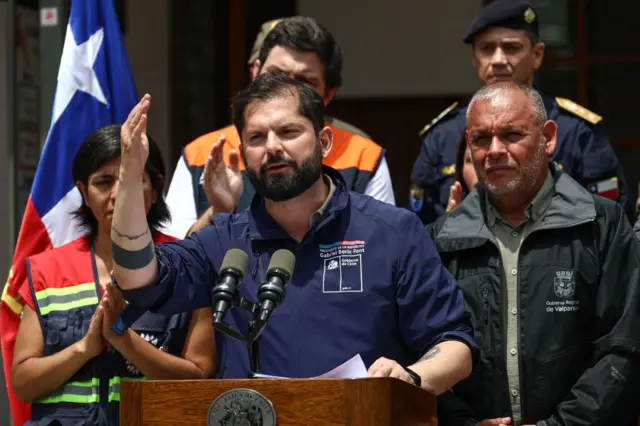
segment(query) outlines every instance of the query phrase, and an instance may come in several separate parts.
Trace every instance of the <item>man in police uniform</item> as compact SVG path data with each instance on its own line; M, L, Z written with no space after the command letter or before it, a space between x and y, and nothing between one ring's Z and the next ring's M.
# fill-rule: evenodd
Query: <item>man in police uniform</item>
M535 71L542 65L545 46L538 38L538 16L530 2L518 0L497 0L484 7L473 21L464 42L472 45L473 64L482 83L486 85L501 81L513 81L531 88ZM603 118L569 100L542 95L549 120L555 120L559 127L557 148L550 159L591 192L616 200L626 209L628 200L627 186L616 156L599 123ZM451 187L454 181L456 151L464 133L467 108L456 102L441 113L422 129L420 135L423 139L420 153L413 167L411 176L412 186L410 196L410 208L420 216L424 223L430 223L445 212Z
M283 18L273 19L262 24L259 32L255 40L248 60L249 70L251 80L255 79L259 73L260 65L259 55L263 42L267 35ZM369 139L372 139L369 135L357 127L344 121L328 115L325 120L332 125Z

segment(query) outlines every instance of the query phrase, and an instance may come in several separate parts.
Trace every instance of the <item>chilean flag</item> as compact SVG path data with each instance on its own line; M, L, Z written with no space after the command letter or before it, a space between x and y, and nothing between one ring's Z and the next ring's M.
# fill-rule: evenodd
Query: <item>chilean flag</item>
M603 197L615 200L619 199L619 192L618 177L612 177L612 178L602 181L591 184L588 187L591 192Z
M72 179L71 167L75 153L85 138L94 131L109 124L122 124L138 100L125 49L118 20L112 0L72 1L58 76L51 123L22 221L12 265L0 305L0 331L4 368L14 425L21 426L30 418L30 406L19 401L13 392L11 384L11 367L15 340L24 303L17 292L21 286L27 285L25 261L26 257L67 243L82 236L71 214L83 200Z

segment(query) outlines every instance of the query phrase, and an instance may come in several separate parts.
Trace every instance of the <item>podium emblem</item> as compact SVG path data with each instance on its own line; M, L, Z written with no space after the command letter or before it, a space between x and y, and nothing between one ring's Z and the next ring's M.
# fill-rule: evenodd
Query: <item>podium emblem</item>
M275 410L271 402L261 394L253 390L249 389L240 388L228 391L219 396L212 404L209 408L207 426L276 426L276 417Z

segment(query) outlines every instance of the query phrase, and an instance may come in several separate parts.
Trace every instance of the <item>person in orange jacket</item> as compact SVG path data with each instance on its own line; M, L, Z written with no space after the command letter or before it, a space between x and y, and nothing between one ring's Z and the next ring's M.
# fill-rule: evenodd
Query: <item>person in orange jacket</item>
M255 192L245 173L244 163L239 154L239 136L235 127L231 125L222 129L200 136L185 147L174 173L167 195L167 201L172 217L172 224L169 230L170 235L181 238L210 224L213 213L245 210L249 206ZM261 44L257 61L250 62L250 66L255 64L252 79L256 74L282 72L308 84L322 97L326 105L330 103L342 83L342 52L333 35L312 18L297 16L278 20L272 28L266 24L267 33ZM369 138L337 126L331 117L327 121L333 132L333 147L323 164L340 171L349 189L395 205L395 198L384 149ZM222 156L223 162L210 161L210 173L205 173L205 166L214 156ZM219 170L215 171L214 163Z

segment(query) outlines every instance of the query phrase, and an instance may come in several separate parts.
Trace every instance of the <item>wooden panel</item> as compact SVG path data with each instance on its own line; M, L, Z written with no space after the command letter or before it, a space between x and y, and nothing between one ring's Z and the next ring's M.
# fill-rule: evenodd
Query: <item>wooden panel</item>
M134 425L144 425L144 420L142 416L143 406L143 389L142 382L136 381L127 381L123 387L127 388L126 404L121 404L120 409L120 422L123 426L127 424ZM121 385L125 382L122 380ZM124 394L120 393L122 397Z
M435 397L423 390L396 379L374 379L340 380L332 379L312 380L295 379L287 380L204 380L121 382L121 414L120 423L129 426L163 425L182 426L206 426L209 407L217 397L227 391L242 388L255 390L270 400L276 410L276 418L278 426L309 425L395 426L437 426Z
M229 45L229 89L228 95L231 100L239 90L247 83L248 75L247 59L246 44L246 0L234 0L229 3L229 31L228 35Z
M393 380L388 382L390 389L391 402L387 405L391 410L391 420L390 424L399 425L438 425L436 398L426 397L424 392L410 392L404 391L407 385L399 380Z
M577 21L576 47L578 76L578 103L582 105L588 105L588 84L586 47L585 20L586 7L583 0L579 0L576 5Z
M228 70L227 51L227 27L218 26L215 21L226 22L228 18L224 1L216 2L186 1L182 2L170 2L170 58L171 121L170 158L164 160L173 167L178 160L182 147L198 136L210 130L215 126L220 114L218 98L226 103L223 113L228 110L227 79ZM217 16L222 12L226 14L222 17Z

